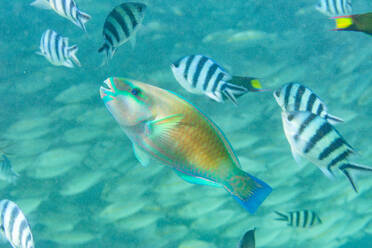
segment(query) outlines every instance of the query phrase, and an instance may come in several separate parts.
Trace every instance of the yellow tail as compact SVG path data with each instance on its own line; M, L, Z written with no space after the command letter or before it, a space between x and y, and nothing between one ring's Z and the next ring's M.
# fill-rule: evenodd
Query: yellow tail
M353 20L351 16L343 16L341 17L337 17L335 18L336 26L336 30L343 30L348 29L352 24L353 26Z

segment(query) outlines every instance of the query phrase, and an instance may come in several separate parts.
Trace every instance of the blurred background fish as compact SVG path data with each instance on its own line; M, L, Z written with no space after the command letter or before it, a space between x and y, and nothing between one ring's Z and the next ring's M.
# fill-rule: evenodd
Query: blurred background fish
M247 231L242 238L239 243L237 248L255 248L255 227L254 229Z
M1 161L0 170L0 179L14 184L19 176L13 169L10 161L6 155L2 155L3 160Z
M66 18L82 29L86 32L85 23L89 21L92 18L88 14L81 11L77 6L74 0L36 0L30 4L33 6L38 7L44 9L53 9L56 13L65 18Z
M280 88L274 91L274 96L276 101L283 111L308 111L320 116L325 119L332 124L336 124L343 121L341 118L331 115L327 112L327 107L319 97L310 89L298 83L291 82L284 85Z
M58 66L65 66L70 68L74 68L74 63L79 66L81 66L80 62L76 56L78 49L77 45L69 46L67 37L63 37L56 32L52 30L48 29L42 35L40 43L40 52L36 53L43 56L52 64Z
M204 94L210 98L218 102L222 102L227 99L231 101L235 104L237 104L237 98L249 92L253 92L260 91L261 85L257 78L249 77L232 76L212 59L203 55L189 55L191 56L186 56L179 59L171 65L172 72L177 81L188 91L195 94Z
M371 12L369 13L362 14L358 14L347 16L342 16L334 17L334 19L336 23L336 27L335 31L352 31L363 32L367 34L372 35L372 14Z
M353 188L357 193L358 191L351 174L353 170L358 171L372 172L372 169L365 166L355 164L348 161L348 157L354 152L353 148L347 143L339 133L331 124L321 117L310 112L288 112L282 111L282 119L284 131L291 148L292 153L297 162L300 157L304 157L319 167L325 175L331 178L334 176L331 168L336 167L347 177Z
M106 80L100 90L101 98L110 112L132 142L135 155L142 164L146 165L154 159L173 168L177 175L186 181L191 183L223 187L245 208L251 213L255 212L259 206L271 192L272 188L262 181L240 169L240 164L233 149L219 128L209 119L191 104L168 91L151 85L128 79L111 77Z
M320 12L326 15L331 16L337 16L350 14L352 11L352 0L320 0L318 4L317 4L315 8Z
M296 211L291 211L287 213L283 213L278 211L274 211L278 216L275 220L286 222L287 222L288 226L290 226L300 228L309 228L317 225L322 224L322 222L320 218L314 211L306 210L300 210Z
M98 52L104 52L106 57L105 63L106 61L112 58L117 48L125 43L126 43L130 38L134 47L135 41L136 32L142 23L144 16L144 12L146 9L146 5L142 3L132 2L126 2L114 8L109 14L106 18L103 29L104 43L99 49Z
M13 248L34 248L34 242L30 227L27 220L22 211L17 205L17 204L9 200L2 200L0 203L0 221L1 233L9 242Z

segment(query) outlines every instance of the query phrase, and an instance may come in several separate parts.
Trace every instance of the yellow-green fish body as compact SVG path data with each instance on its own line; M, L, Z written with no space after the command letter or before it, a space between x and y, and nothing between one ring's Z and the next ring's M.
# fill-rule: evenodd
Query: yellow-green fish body
M170 92L151 85L132 80L111 77L104 82L108 88L100 87L101 96L106 106L133 143L135 154L142 164L149 163L150 159L155 159L175 169L178 175L188 182L207 185L222 186L229 192L249 211L253 213L272 190L267 184L243 171L239 168L240 164L231 146L219 128L210 120L190 103Z

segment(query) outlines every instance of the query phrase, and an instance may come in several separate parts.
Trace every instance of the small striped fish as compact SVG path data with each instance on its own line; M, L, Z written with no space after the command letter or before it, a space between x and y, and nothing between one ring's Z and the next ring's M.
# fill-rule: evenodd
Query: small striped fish
M352 5L351 0L320 0L320 1L316 6L315 8L320 12L326 15L331 16L337 16L350 14L352 11Z
M304 228L310 228L316 225L321 224L322 224L322 222L318 215L313 211L305 210L301 210L297 211L293 211L286 213L282 213L277 211L273 211L279 216L275 220L287 222L288 225L293 227Z
M183 88L192 93L201 95L204 94L218 102L222 102L226 99L230 100L235 104L237 104L237 98L243 95L249 91L255 92L261 89L260 83L256 78L232 76L228 73L219 65L215 61L208 57L203 55L189 55L181 58L172 64L171 68L176 80L180 83Z
M255 227L254 229L247 231L242 238L239 243L239 244L237 248L255 248Z
M38 7L44 9L52 9L58 14L61 16L66 18L85 31L86 31L85 24L87 22L92 18L87 14L79 10L74 0L36 0L30 4L33 6Z
M343 121L343 120L335 116L328 114L326 105L322 101L312 90L298 83L291 82L284 85L280 88L274 91L274 96L278 104L282 109L284 111L308 111L318 115L328 120L331 124L335 124Z
M115 52L117 48L127 42L131 37L133 42L135 41L135 34L138 28L142 22L144 17L144 12L146 9L146 5L142 3L130 2L126 2L114 8L106 18L103 29L104 43L101 48L99 48L98 52L106 52L106 60L111 59Z
M372 171L372 168L370 168L351 163L348 160L349 155L353 154L353 148L349 145L332 125L323 118L310 112L288 112L282 111L282 119L284 131L291 148L293 155L297 162L299 157L304 157L316 165L329 177L333 177L332 167L336 167L347 177L356 193L357 189L349 170L364 171Z
M0 218L1 232L4 237L9 241L13 248L34 248L34 243L33 238L30 227L28 223L26 218L19 207L13 202L9 200L2 200L0 203L0 212L1 216Z
M13 171L10 160L8 159L6 155L3 155L3 160L0 166L0 179L7 181L11 183L14 183L19 176L16 172Z
M56 32L52 30L48 29L43 34L40 43L40 52L37 52L37 54L44 56L48 61L54 65L59 66L65 66L70 68L74 68L74 63L79 66L82 66L76 56L78 49L77 44L70 47L68 45L68 38L63 37Z

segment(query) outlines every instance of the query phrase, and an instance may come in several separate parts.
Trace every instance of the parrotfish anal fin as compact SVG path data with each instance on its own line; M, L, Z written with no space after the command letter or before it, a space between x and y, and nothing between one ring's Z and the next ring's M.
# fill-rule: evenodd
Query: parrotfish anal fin
M48 1L46 0L36 0L29 5L33 6L43 9L51 9L51 7Z
M215 182L205 179L199 177L195 177L190 175L185 174L175 169L176 170L174 170L177 175L187 182L194 184L204 185L216 187L221 187L223 186Z
M135 155L137 159L140 163L142 166L147 167L150 163L151 159L149 155L144 151L136 145L134 143L133 146L133 150Z
M226 82L236 85L241 86L245 88L249 91L253 92L260 91L262 88L260 81L256 78L252 77L233 76L232 77L232 78Z
M159 142L164 144L167 145L171 144L172 142L170 134L174 128L175 128L180 124L184 117L182 114L175 114L161 119L152 121L146 124L146 128L145 132L148 137L152 140L156 139L157 143Z

